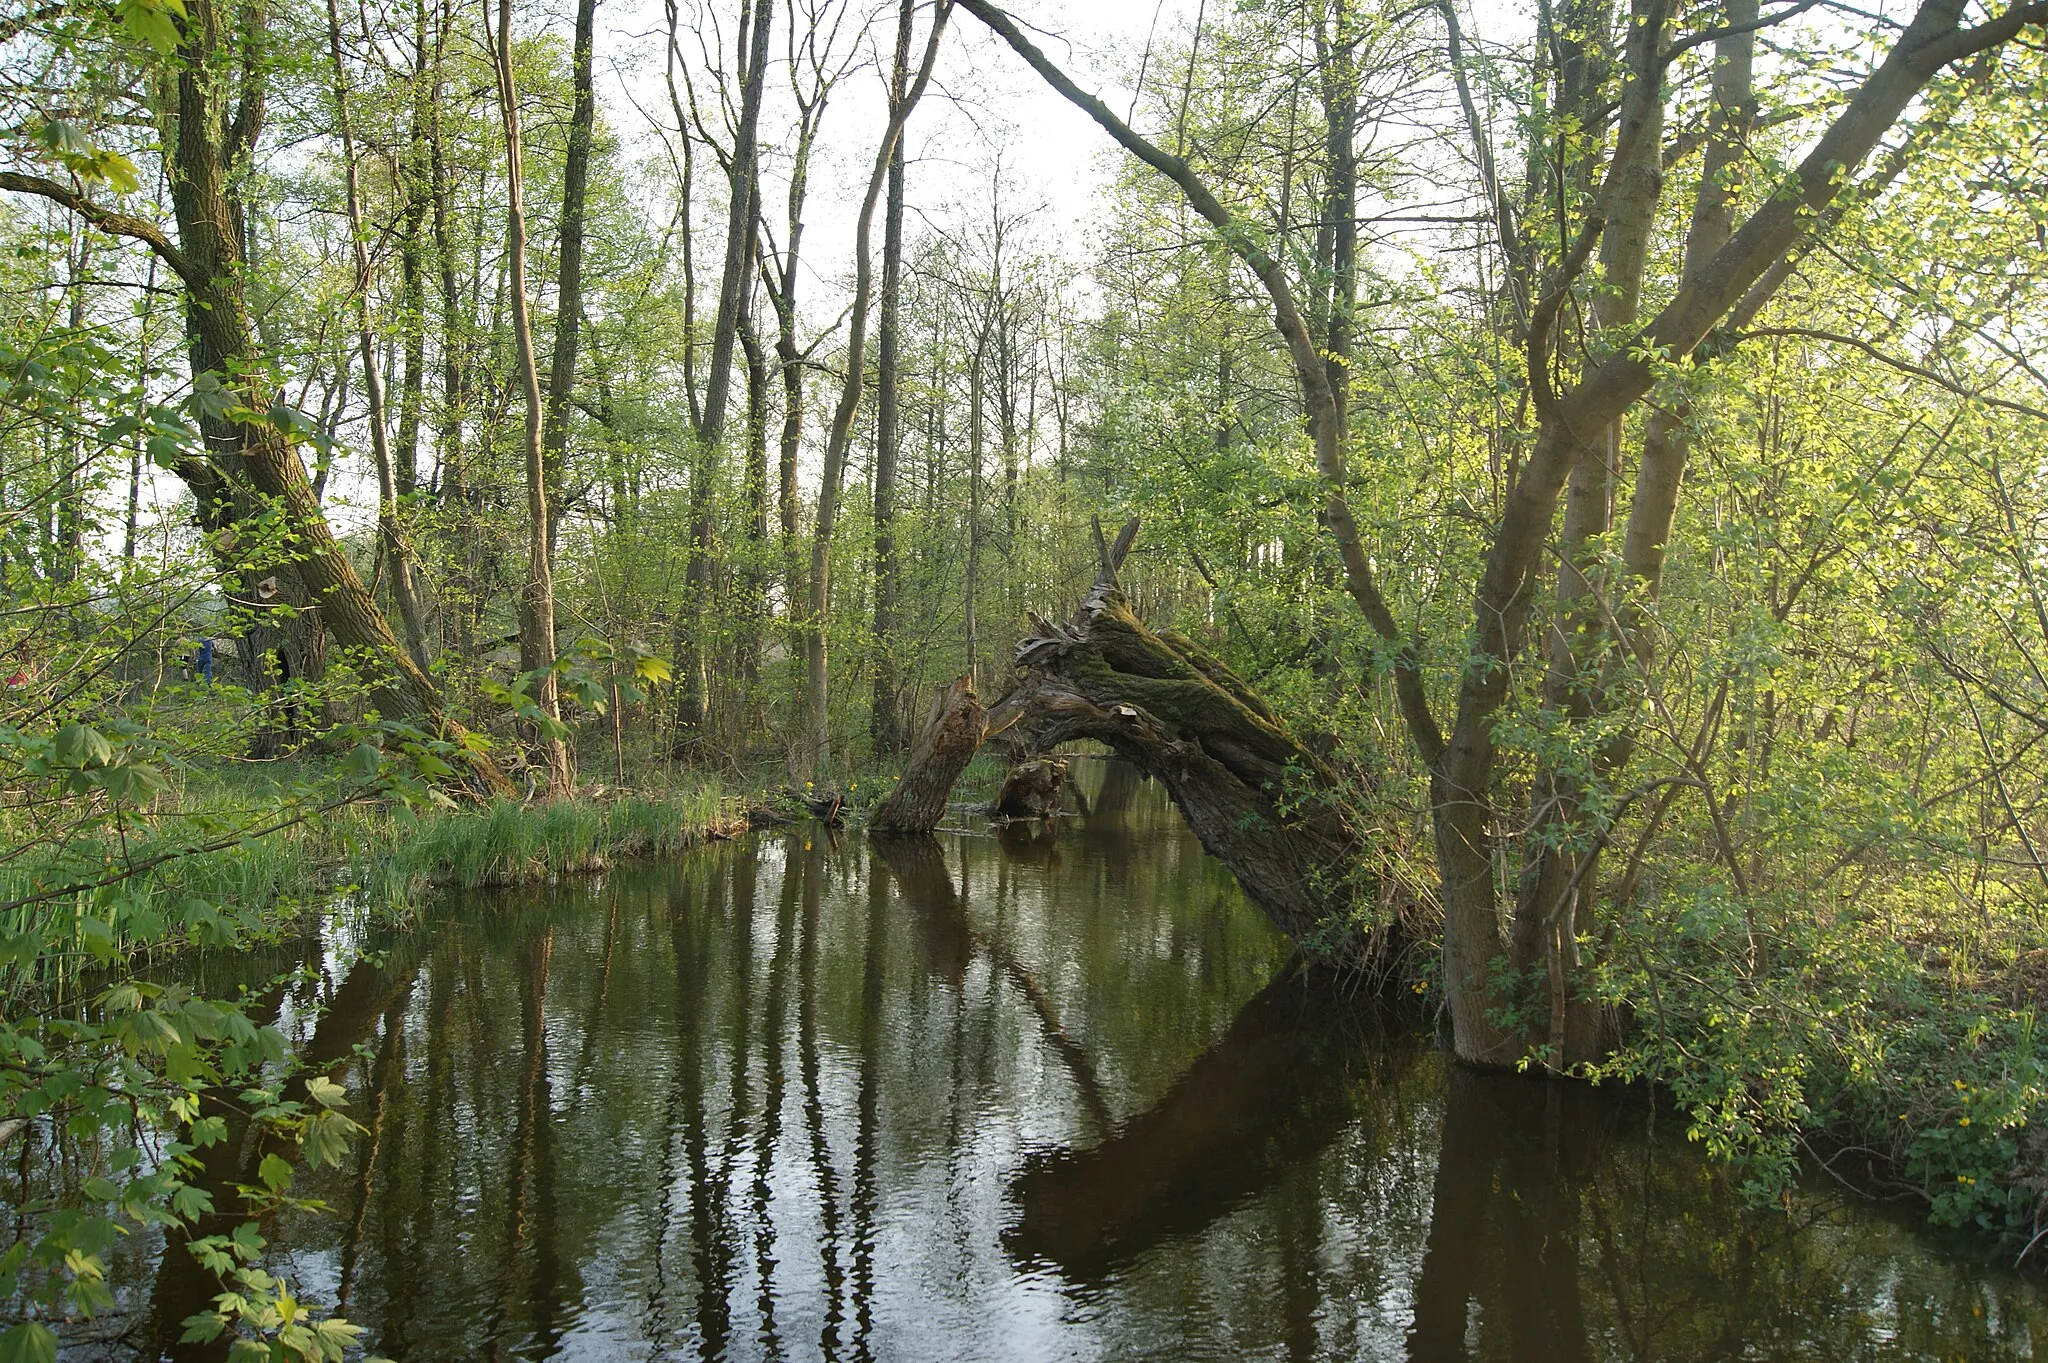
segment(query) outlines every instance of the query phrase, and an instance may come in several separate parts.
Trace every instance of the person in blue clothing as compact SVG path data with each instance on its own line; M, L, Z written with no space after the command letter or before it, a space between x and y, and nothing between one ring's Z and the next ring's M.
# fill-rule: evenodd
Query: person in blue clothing
M210 685L212 680L214 647L214 640L209 637L200 641L194 664L194 678Z

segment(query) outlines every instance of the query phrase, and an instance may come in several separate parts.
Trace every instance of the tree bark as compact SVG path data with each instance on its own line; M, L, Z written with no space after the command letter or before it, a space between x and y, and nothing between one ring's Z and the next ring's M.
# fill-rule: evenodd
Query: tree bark
M545 772L548 797L566 797L574 788L568 744L561 735L558 680L555 674L554 603L543 432L544 402L536 362L526 283L527 238L523 192L523 144L510 38L511 0L498 0L498 33L488 36L496 73L501 119L506 143L508 280L518 375L525 400L524 457L529 526L528 576L520 597L520 647L522 672L533 679L533 699L543 717L544 731L536 735L536 754Z
M863 366L868 313L873 281L871 242L872 220L897 143L930 78L954 0L938 0L918 72L894 110L882 138L856 223L855 258L856 280L850 315L845 376L827 439L809 564L805 656L808 763L816 773L828 759L829 714L826 626L831 594L830 555L843 475L864 380ZM901 21L908 22L913 12L905 12Z
M385 385L372 323L370 297L373 275L363 218L338 1L327 0L329 39L337 127L343 148L345 205L355 272L355 311L372 452L379 485L378 527L381 546L391 572L392 595L399 609L412 659L423 673L432 662L414 581L412 553L399 521L398 490L390 443Z
M559 233L557 300L554 343L548 370L543 445L543 462L549 515L548 540L551 552L558 543L560 522L566 513L566 468L570 407L575 385L582 312L584 239L588 175L595 115L592 57L596 0L577 0L572 55L572 113L564 164L563 202Z
M1064 794L1070 764L1063 758L1041 757L1019 763L1010 770L994 802L993 811L1000 818L1035 820L1049 819L1058 814Z
M1592 904L1595 890L1594 854L1583 846L1585 774L1548 759L1541 764L1534 785L1532 818L1510 941L1510 963L1518 972L1542 965L1547 991L1547 1061L1560 1069L1595 1057L1601 1028L1588 1016L1568 1028L1570 1014L1592 1006L1571 996L1580 964L1577 935L1582 909ZM1601 247L1602 279L1590 306L1597 333L1603 341L1623 335L1635 324L1651 232L1661 194L1664 103L1660 57L1666 35L1664 0L1637 0L1625 49L1626 80L1619 117L1621 131L1606 179L1611 188ZM1624 425L1617 417L1581 447L1567 487L1544 689L1544 707L1574 723L1585 720L1597 705L1587 680L1600 674L1596 652L1605 630L1606 587L1599 566L1613 517Z
M739 113L728 170L729 191L727 237L706 387L696 434L696 448L692 466L690 539L685 573L687 601L678 656L677 747L685 750L700 737L709 717L711 669L705 642L714 575L715 491L729 403L734 347L751 297L756 219L759 211L758 126L769 50L772 10L771 0L743 0L739 37L740 70Z
M740 30L742 65L739 109L729 175L730 192L725 253L699 439L714 446L723 438L739 318L750 283L755 210L758 187L758 127L768 60L773 6L771 0L743 0Z
M896 544L896 485L900 444L898 387L900 308L906 166L903 138L898 138L891 157L886 198L876 385L876 447L873 490L875 674L870 736L878 756L899 751L903 741L894 650L899 583ZM891 79L891 110L901 103L908 74L912 0L902 0Z
M901 779L870 820L873 831L891 833L928 833L939 825L945 814L954 785L981 746L986 730L986 716L969 675L953 681L935 700L932 716L913 748L911 759Z
M1029 751L1048 751L1064 742L1087 738L1104 744L1163 783L1204 847L1230 868L1250 898L1294 941L1314 944L1347 968L1375 968L1391 938L1368 930L1379 887L1362 873L1368 837L1340 796L1337 775L1285 730L1275 714L1223 664L1184 636L1151 630L1139 620L1111 577L1097 581L1075 617L1063 626L1035 619L1036 633L1018 645L1019 682L990 712L990 730Z

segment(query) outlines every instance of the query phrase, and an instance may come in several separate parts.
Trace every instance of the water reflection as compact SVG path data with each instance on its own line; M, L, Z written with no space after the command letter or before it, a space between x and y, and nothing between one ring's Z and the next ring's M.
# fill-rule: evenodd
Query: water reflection
M296 1275L370 1329L373 1349L399 1359L1411 1358L1415 1359L2026 1358L2048 1327L2040 1291L1872 1211L1814 1192L1787 1214L1751 1215L1643 1105L1587 1090L1455 1071L1419 1038L1372 1018L1304 971L1158 800L1126 770L1086 763L1078 781L1087 816L1064 821L1054 843L973 834L870 845L792 836L711 848L674 867L460 904L426 931L325 962L310 996L280 995L272 1005L309 1055L347 1081L366 1133L349 1162L303 1189L335 1209L273 1227ZM158 1317L182 1316L175 1254L163 1260Z

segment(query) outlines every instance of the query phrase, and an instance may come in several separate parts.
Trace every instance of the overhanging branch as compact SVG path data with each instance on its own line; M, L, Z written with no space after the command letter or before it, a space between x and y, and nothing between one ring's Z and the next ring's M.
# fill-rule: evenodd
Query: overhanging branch
M140 218L104 208L80 193L49 178L0 170L0 190L37 196L61 205L104 233L145 243L195 293L202 291L206 283L205 277L157 226Z

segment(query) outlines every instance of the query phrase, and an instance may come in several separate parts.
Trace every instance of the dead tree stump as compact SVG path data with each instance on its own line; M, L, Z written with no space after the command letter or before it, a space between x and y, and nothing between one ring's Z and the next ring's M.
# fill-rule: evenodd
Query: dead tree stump
M1062 758L1045 757L1022 762L1013 767L1004 782L993 806L993 812L1000 817L1012 819L1049 819L1059 812L1069 771L1069 763Z
M962 676L940 693L931 717L913 749L911 760L898 784L878 808L869 826L875 831L889 833L926 833L936 828L944 816L955 783L981 745L986 731L986 716L969 676Z

